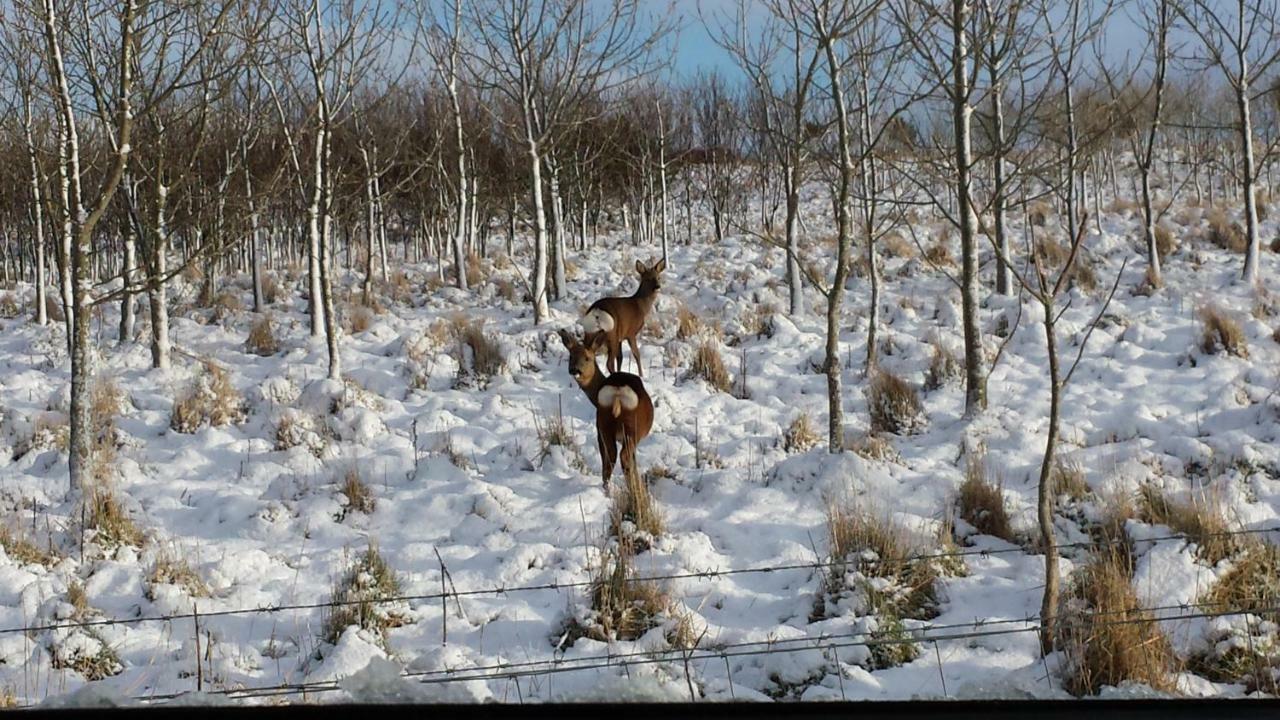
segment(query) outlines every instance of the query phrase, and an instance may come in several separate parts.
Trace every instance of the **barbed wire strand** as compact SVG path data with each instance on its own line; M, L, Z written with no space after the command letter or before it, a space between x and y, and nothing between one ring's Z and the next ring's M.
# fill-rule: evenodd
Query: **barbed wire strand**
M655 664L814 651L821 652L858 647L872 647L954 641L1039 632L1044 626L1036 619L991 619L955 625L965 627L1016 622L1033 623L1026 627L931 634L927 631L954 626L934 626L921 633L910 633L904 637L875 637L876 631L864 631L829 635L738 643L702 648L636 652L474 667L457 670L413 671L401 674L402 679L418 678L417 683L429 685L477 681L487 682L598 669L623 668ZM1093 623L1092 628L1111 627L1143 623L1200 619L1280 612L1280 606L1266 606L1155 617L1145 616L1159 608L1137 608L1129 610L1088 612L1075 614L1087 618L1118 614L1141 616ZM341 689L338 680L211 690L206 693L242 699L330 692ZM170 700L189 693L179 692L134 697L138 701ZM1191 605L1177 605L1164 608L1175 609ZM802 643L791 647L783 643Z
M311 603L282 604L203 611L199 613L202 619L242 615L325 609L372 603L379 604L419 601L437 601L443 598L460 598L490 595L499 596L513 593L584 588L595 584L594 579L515 586L494 586L487 588L389 596L376 599L333 600ZM848 562L843 560L802 562L722 570L705 570L631 577L626 582L633 583L712 579L747 574L764 574L801 570L822 570L847 566ZM1260 528L1196 534L1176 533L1144 538L1103 538L1057 544L1058 550L1082 549L1178 540L1192 540L1234 536L1256 536L1280 532L1280 528ZM194 619L194 612L182 612L129 618L109 618L49 623L40 625L0 628L0 635L81 628ZM974 557L985 557L1019 553L1029 554L1026 547L1014 546L1008 548L982 549L974 548L952 551L911 554L901 558L905 562Z

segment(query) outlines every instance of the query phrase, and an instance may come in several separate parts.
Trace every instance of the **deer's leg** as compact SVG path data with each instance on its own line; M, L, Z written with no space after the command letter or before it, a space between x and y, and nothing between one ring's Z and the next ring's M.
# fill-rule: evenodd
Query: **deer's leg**
M598 427L597 439L601 457L602 471L602 481L607 491L609 485L613 468L617 460L616 435L612 430L604 427Z
M611 374L617 372L621 369L621 340L617 338L610 339L609 350L609 370Z
M638 348L636 336L632 336L627 339L635 363L637 368L637 374L643 378L643 367L640 354Z

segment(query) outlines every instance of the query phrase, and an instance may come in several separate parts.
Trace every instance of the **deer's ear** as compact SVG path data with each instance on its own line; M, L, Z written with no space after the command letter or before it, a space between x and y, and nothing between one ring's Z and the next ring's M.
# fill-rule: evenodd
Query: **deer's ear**
M657 273L662 273L665 269L667 264L665 258L658 260L658 262L653 266L653 270Z
M635 262L635 268L636 272L641 274L645 272L645 266L638 258Z
M572 350L577 341L574 336L565 329L561 328L558 332L558 334L566 348Z
M604 332L599 332L592 336L586 339L586 344L594 354L598 354L606 348L607 344L607 339Z

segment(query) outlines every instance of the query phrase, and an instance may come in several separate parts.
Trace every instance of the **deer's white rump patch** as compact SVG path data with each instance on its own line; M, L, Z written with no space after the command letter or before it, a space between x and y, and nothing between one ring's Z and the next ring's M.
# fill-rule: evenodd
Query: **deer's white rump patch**
M588 335L599 332L609 332L613 330L615 326L615 320L612 315L602 309L598 308L588 312L580 321L580 324Z
M638 407L639 401L637 393L628 386L606 385L600 390L597 401L599 406L606 409L618 405L628 411L633 411Z

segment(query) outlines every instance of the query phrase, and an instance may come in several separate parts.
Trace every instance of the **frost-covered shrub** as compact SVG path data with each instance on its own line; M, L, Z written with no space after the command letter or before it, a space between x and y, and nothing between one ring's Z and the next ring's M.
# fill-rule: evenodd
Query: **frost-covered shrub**
M170 427L178 432L190 434L205 426L218 426L240 422L245 418L244 399L231 382L225 369L210 361L205 361L201 372L187 391L173 405Z
M376 633L385 643L387 630L410 623L407 604L401 600L387 600L401 595L401 584L396 574L374 545L370 544L364 553L356 557L333 587L331 598L332 606L325 617L322 637L325 642L335 645L347 627L354 626Z
M885 370L875 372L867 391L872 432L886 432L902 435L910 435L922 430L927 423L922 404L915 389L903 379Z
M1096 558L1076 575L1065 593L1058 625L1058 643L1065 656L1063 684L1068 691L1078 696L1098 694L1104 688L1131 682L1141 683L1159 691L1169 692L1175 689L1174 675L1177 660L1170 645L1153 616L1142 609L1131 583L1127 559L1119 553L1106 553Z
M329 433L327 425L308 413L292 408L285 408L276 424L275 435L275 450L288 450L299 446L304 447L319 459L328 445Z
M52 667L56 669L69 669L77 672L88 681L96 681L119 674L124 669L117 654L93 628L58 628L53 631L52 640L49 649Z

